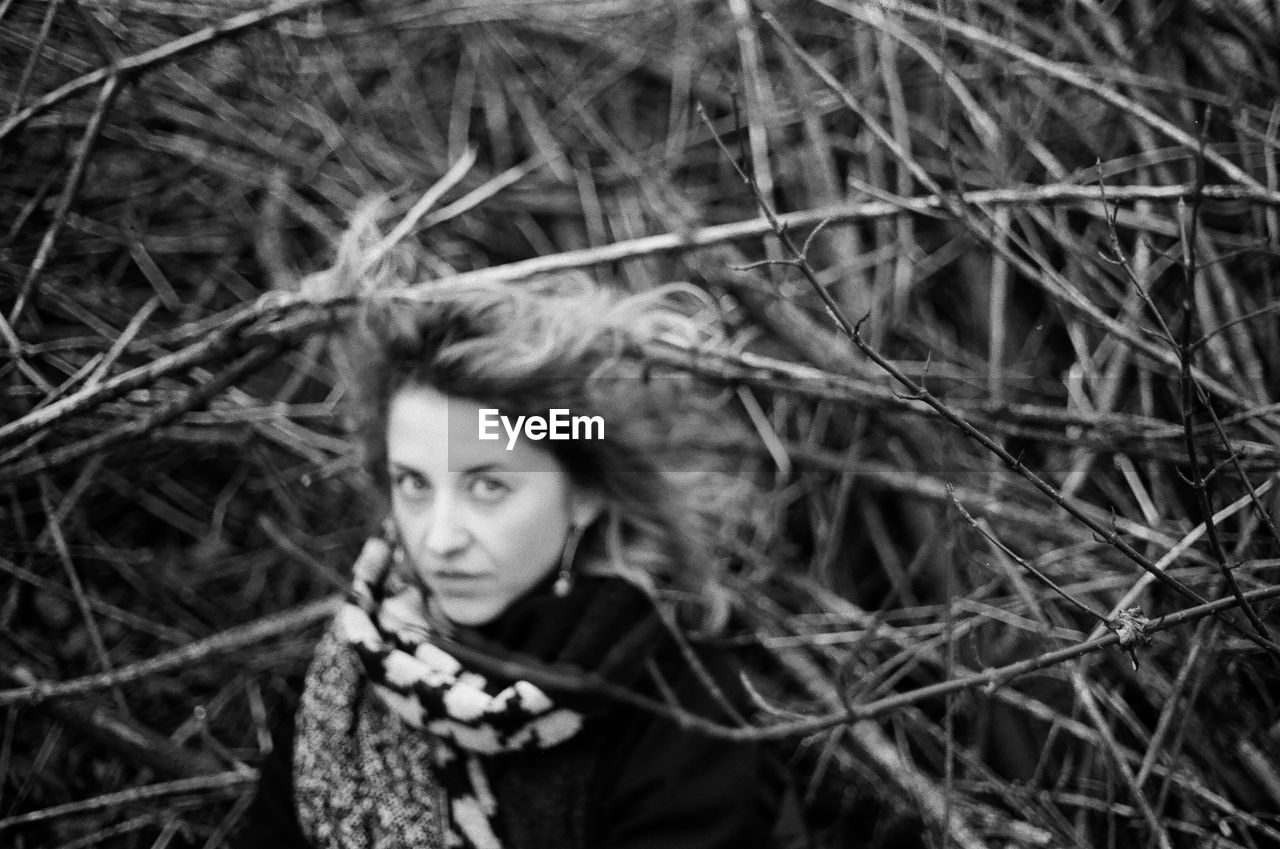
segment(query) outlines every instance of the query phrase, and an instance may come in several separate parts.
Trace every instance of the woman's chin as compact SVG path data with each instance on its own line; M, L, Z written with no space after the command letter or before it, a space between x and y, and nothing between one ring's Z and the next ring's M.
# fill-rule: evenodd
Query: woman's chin
M496 619L505 610L505 604L493 599L461 597L451 597L436 595L436 602L440 610L449 621L457 625L468 627L482 626Z

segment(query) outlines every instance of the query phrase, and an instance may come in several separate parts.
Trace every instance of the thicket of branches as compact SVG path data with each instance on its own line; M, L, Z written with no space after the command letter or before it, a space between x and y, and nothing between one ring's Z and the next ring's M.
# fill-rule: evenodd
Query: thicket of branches
M0 0L0 279L1 283L0 581L0 842L17 847L220 845L245 808L275 710L283 709L370 522L341 423L342 392L323 340L352 302L323 299L300 281L325 265L349 215L364 198L386 192L435 285L579 269L630 291L686 279L713 295L743 345L731 352L652 348L645 355L722 384L753 440L721 445L767 493L768 510L723 540L739 645L761 703L753 734L772 739L796 778L817 845L1085 846L1280 845L1277 475L1280 471L1280 261L1280 10L1261 0L1103 3L607 0L581 2L254 0Z

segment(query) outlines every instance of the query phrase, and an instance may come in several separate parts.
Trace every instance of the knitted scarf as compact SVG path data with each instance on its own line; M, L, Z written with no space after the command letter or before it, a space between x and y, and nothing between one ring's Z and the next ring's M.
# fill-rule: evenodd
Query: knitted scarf
M298 711L294 754L295 800L300 824L317 849L455 849L503 849L498 802L485 768L494 756L551 749L573 738L583 727L585 717L528 681L490 679L433 643L433 630L421 613L424 601L414 588L391 594L385 590L387 559L362 556L357 563L352 594L315 650ZM618 581L610 581L603 606L599 586L577 590L569 599L536 598L510 618L522 647L533 646L540 660L569 661L581 669L602 661L601 650L637 618L637 593L629 588L618 596ZM590 628L571 618L602 606ZM613 634L601 633L601 621L608 622Z

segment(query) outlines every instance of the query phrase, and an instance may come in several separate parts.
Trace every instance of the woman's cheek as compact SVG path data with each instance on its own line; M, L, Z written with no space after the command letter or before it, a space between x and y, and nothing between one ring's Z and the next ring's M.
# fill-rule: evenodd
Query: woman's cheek
M392 514L396 527L396 532L400 550L414 563L418 560L417 548L426 536L428 517L426 511L419 505L400 499L392 504Z

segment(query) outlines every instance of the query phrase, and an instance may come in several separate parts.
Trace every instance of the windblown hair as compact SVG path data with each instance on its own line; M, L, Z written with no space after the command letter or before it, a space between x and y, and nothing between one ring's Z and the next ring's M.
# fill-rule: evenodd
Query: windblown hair
M711 455L692 447L691 436L724 430L718 402L689 376L645 363L638 346L651 339L703 344L714 339L714 322L694 316L687 302L705 308L707 299L691 297L691 289L672 286L622 297L579 276L564 276L528 284L433 284L405 291L404 272L415 267L402 256L390 262L362 260L367 237L347 240L334 272L362 274L342 286L370 293L348 337L352 424L364 453L364 466L380 493L389 493L386 432L389 403L401 387L425 385L447 395L499 409L507 416L544 415L554 407L605 420L603 439L543 441L542 446L558 459L575 484L603 496L606 511L584 534L577 564L583 572L617 574L670 601L680 619L709 632L719 628L727 613L724 597L714 580L713 536L732 490L715 471Z

